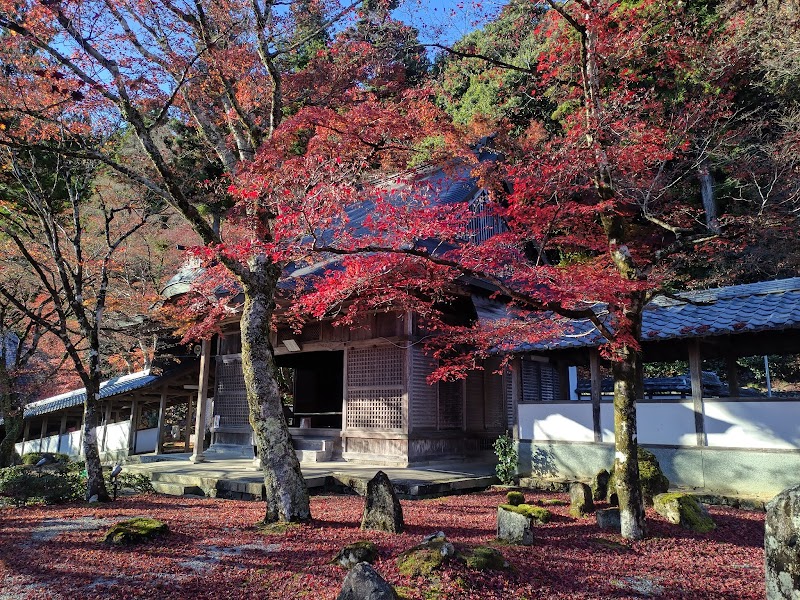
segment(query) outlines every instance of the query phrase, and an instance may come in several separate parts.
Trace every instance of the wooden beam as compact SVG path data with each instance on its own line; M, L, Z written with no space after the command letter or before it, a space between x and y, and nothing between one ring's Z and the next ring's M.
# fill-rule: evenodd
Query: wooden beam
M706 446L706 439L704 421L704 411L702 393L702 360L699 340L693 340L689 347L689 360L693 406L695 421L696 436L697 446Z
M600 355L597 349L593 348L589 350L590 368L590 377L591 389L590 394L592 405L594 440L596 442L602 442L602 431L600 417L600 405L602 390L602 378L600 370Z

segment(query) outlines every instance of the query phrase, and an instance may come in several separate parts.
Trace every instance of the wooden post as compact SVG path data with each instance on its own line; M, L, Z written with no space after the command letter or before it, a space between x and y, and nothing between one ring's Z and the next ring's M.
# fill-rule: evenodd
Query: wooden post
M200 368L198 390L198 395L195 428L195 446L190 460L195 463L204 461L204 443L206 419L206 408L208 396L208 385L210 369L210 356L211 344L210 340L203 340L201 346ZM187 435L187 445L188 443L188 433Z
M139 414L138 416L139 406L137 395L132 398L128 444L128 455L136 454L136 440L138 428Z
M564 361L558 361L557 366L559 389L559 394L560 398L555 398L562 400L569 400L571 396L569 386L570 388L569 377L569 365Z
M43 441L46 434L47 433L48 419L47 415L45 414L41 425L39 443L39 451L42 452L43 450Z
M67 418L67 412L65 411L61 418L59 429L59 435L57 447L57 452L61 453L62 449L62 438L66 432Z
M111 418L111 401L109 400L105 407L103 427L103 432L102 443L98 450L101 452L105 451L107 446L107 430L108 424Z
M519 404L521 399L522 389L522 362L520 357L515 357L511 363L512 391L512 408L513 412L512 431L512 435L515 440L521 439L521 430L519 422Z
M193 410L193 395L188 397L187 404L187 409L185 425L185 451L187 454L190 450L190 445L191 427L194 415Z
M741 393L738 377L737 358L735 354L731 353L726 356L727 375L729 392L729 397L738 397Z
M600 369L600 355L597 349L593 348L589 350L590 368L590 379L591 389L590 393L592 406L594 437L594 442L602 442L602 435L600 405L602 390L602 379Z
M694 340L690 343L689 350L689 359L691 382L691 386L695 423L697 446L705 446L704 407L703 409L702 386L702 360L700 350L700 344L699 340Z
M156 445L155 453L158 455L163 453L164 430L165 420L165 415L167 396L167 389L165 386L161 392L158 416L158 425Z

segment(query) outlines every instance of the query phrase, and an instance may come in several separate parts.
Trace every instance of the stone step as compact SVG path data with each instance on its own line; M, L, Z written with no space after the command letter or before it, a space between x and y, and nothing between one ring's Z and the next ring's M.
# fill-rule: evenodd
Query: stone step
M193 495L203 496L204 494L200 487L191 485L186 485L179 483L172 483L156 481L152 481L152 485L156 492L163 494L176 496Z
M332 452L330 448L326 450L318 450L296 449L296 453L299 461L302 463L309 463L326 462L331 460Z

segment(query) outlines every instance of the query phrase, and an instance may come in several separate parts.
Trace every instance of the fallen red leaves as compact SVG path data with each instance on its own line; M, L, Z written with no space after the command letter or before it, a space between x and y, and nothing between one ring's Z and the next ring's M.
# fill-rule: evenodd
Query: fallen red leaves
M345 572L328 561L343 545L361 539L373 539L381 553L376 569L410 598L550 599L579 598L763 598L763 514L716 507L710 509L719 529L707 535L689 533L648 512L651 538L632 543L597 528L593 517L577 520L568 516L568 506L550 506L555 518L550 524L537 528L534 547L496 546L514 567L512 573L477 572L455 562L433 579L412 580L397 573L393 557L419 542L423 536L441 529L459 547L493 542L496 506L505 496L499 492L485 493L403 502L407 531L402 536L358 530L364 500L354 496L324 496L311 499L315 521L279 535L262 535L251 525L263 516L262 503L168 497L153 495L124 498L109 506L36 507L0 510L0 578L3 598L282 598L335 598ZM100 542L106 523L145 515L167 522L172 533L163 539L130 548L109 548ZM527 493L529 499L551 497L566 499L565 495Z

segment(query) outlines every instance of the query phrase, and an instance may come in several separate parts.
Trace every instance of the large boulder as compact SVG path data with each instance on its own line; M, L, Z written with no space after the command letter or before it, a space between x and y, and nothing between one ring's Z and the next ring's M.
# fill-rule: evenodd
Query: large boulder
M706 533L716 528L716 525L703 504L692 494L682 493L663 493L655 496L653 500L654 510L669 522L695 532Z
M598 501L605 500L607 496L610 474L608 470L602 468L595 476L592 482L591 488L592 490L592 497L593 501Z
M402 533L404 526L403 514L401 505L391 482L386 474L382 471L378 471L375 476L367 484L365 507L361 525L361 529L377 530L392 533Z
M570 485L570 515L574 517L582 517L594 511L594 506L592 498L592 491L589 485L577 482Z
M370 564L363 562L354 566L348 573L343 582L342 589L335 600L398 600L398 596L392 586L384 580Z
M800 600L800 485L783 491L768 503L765 524L765 561L766 595L768 600Z

